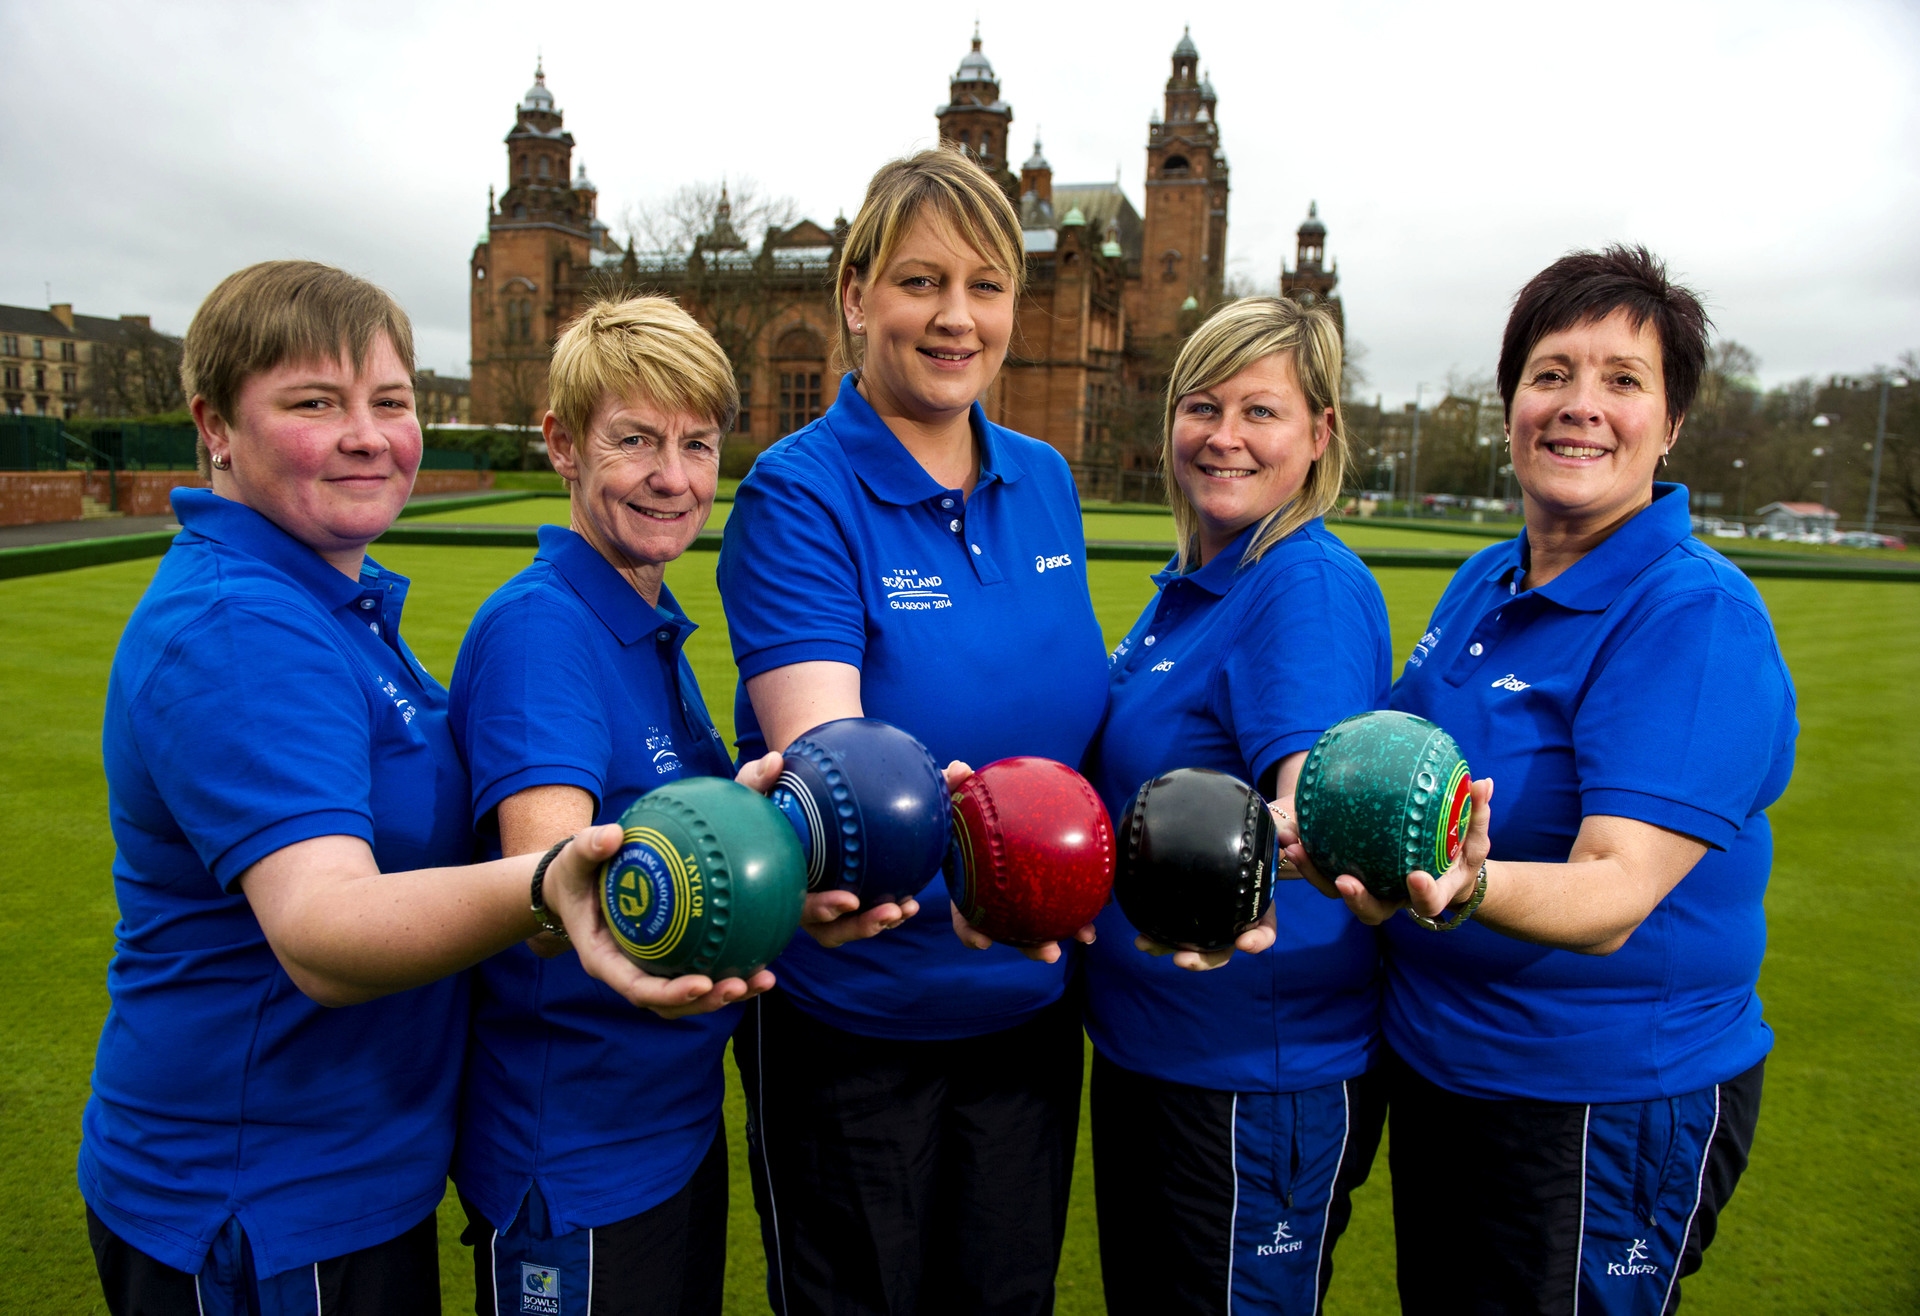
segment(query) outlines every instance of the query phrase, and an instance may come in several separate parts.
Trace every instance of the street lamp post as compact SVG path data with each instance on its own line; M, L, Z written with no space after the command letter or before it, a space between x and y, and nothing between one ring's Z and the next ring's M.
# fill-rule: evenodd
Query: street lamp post
M1876 518L1878 485L1880 478L1890 386L1906 387L1906 377L1886 375L1881 380L1875 438L1871 471L1870 488L1865 519L1865 528L1868 533L1873 533Z
M1408 515L1418 515L1415 503L1417 496L1417 481L1420 435L1420 404L1424 383L1419 383L1416 387L1416 396L1413 420L1411 446L1408 493Z

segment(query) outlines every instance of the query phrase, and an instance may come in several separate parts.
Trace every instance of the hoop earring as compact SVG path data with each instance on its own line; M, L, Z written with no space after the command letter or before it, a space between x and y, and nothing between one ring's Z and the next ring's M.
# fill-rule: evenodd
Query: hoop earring
M1666 467L1669 463L1669 459L1670 449L1667 449L1662 452L1661 462L1662 467Z

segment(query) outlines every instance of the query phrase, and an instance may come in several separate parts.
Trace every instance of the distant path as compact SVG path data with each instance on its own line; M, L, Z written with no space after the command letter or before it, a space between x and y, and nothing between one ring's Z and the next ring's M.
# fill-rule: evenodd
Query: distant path
M112 537L177 529L179 523L169 514L147 516L124 516L12 526L0 526L0 549ZM471 492L417 496L409 501L413 505L428 504L451 499L474 497Z

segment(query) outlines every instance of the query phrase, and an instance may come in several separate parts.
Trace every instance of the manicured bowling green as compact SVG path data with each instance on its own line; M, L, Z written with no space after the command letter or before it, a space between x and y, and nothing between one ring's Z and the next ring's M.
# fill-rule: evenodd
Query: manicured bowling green
M1920 1308L1920 1106L1920 934L1911 913L1911 856L1920 850L1920 813L1911 808L1912 783L1920 773L1920 684L1912 679L1920 638L1920 599L1908 585L1760 580L1798 686L1802 732L1795 783L1772 814L1779 846L1768 904L1772 933L1761 989L1777 1038L1752 1166L1723 1220L1705 1272L1685 1286L1688 1313L1897 1312ZM156 565L149 560L0 582L0 708L0 852L7 860L0 907L0 1263L45 1311L102 1311L73 1175L81 1105L106 1003L103 983L116 917L98 740L108 664L124 623ZM429 667L445 679L471 615L488 593L529 559L526 550L392 546L381 557L416 580L405 631ZM1344 1315L1395 1311L1385 1158L1356 1198L1356 1220L1340 1250L1329 1310ZM708 552L672 567L668 580L702 626L688 648L724 730L730 729L732 671ZM737 1083L727 1109L733 1181L728 1310L764 1313L763 1266L748 1184ZM1065 1314L1102 1310L1085 1122L1058 1307ZM1118 640L1149 595L1144 563L1093 562L1092 587L1108 641ZM1437 570L1382 571L1397 655L1406 655L1447 575ZM457 1242L461 1211L450 1198L441 1211L446 1311L471 1310L471 1262Z

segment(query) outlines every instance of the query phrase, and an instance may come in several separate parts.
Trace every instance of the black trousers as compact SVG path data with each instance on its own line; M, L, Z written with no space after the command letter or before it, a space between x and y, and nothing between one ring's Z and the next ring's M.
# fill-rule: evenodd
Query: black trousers
M900 1041L857 1036L808 1017L777 989L749 1004L733 1048L747 1098L752 1181L768 1264L769 1301L775 1314L1037 1316L1051 1311L1077 1135L1084 1052L1076 992L1017 1027L979 1037L938 1041Z
M263 1285L251 1268L251 1253L242 1240L238 1267L223 1275L195 1276L163 1264L113 1233L89 1205L87 1212L89 1235L108 1310L114 1316L200 1316L204 1312L232 1310L254 1316L286 1316L317 1311L322 1316L409 1316L441 1310L436 1216L431 1214L396 1239L274 1277Z
M1331 1278L1335 1245L1352 1217L1351 1196L1371 1172L1385 1117L1385 1077L1376 1071L1346 1082L1297 1093L1234 1093L1185 1085L1126 1070L1095 1050L1091 1110L1102 1272L1108 1311L1116 1316L1156 1316L1244 1311L1306 1316L1319 1311Z
M532 1200L504 1234L462 1195L469 1223L461 1239L473 1249L476 1316L511 1316L546 1305L522 1301L525 1264L551 1273L554 1308L566 1316L719 1316L723 1306L729 1188L725 1130L719 1132L689 1182L667 1200L624 1220L554 1238L535 1238L529 1217L534 1213Z
M1596 1316L1672 1312L1680 1306L1680 1279L1695 1272L1747 1162L1759 1115L1764 1063L1707 1090L1649 1102L1598 1104L1473 1098L1441 1089L1395 1057L1389 1059L1390 1151L1399 1292L1406 1316L1520 1316Z

